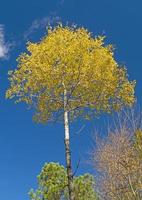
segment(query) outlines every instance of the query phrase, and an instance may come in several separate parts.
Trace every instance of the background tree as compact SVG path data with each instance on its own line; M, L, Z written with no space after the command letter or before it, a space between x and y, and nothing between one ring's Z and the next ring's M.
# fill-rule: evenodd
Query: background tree
M93 38L91 34L84 28L66 27L59 25L53 29L48 27L48 34L38 43L33 43L29 42L27 45L28 52L21 54L18 59L18 68L14 71L9 72L10 77L9 78L11 85L7 92L6 97L11 98L16 97L16 102L25 102L35 108L34 120L38 122L45 123L54 119L60 119L64 121L65 135L66 167L67 165L68 184L70 200L74 200L73 195L72 173L70 149L70 144L69 121L79 117L89 118L102 112L110 112L113 110L118 110L122 107L132 105L134 101L134 88L135 82L129 82L127 78L127 73L125 68L118 65L114 58L112 45L104 45L104 37L97 37Z
M117 126L109 132L107 137L103 139L97 140L97 148L95 148L93 156L93 160L94 168L98 171L99 175L97 178L97 188L102 200L138 200L142 199L142 161L141 157L142 149L142 132L139 128L136 118L132 119L131 113L127 112L125 116L123 115L121 119L116 122ZM119 127L118 121L121 123Z
M67 174L65 168L57 163L46 163L43 168L39 176L38 177L38 188L36 191L32 190L30 192L30 196L31 200L62 200L60 199L68 200L69 196L67 190L68 181L67 180ZM74 194L74 199L77 200L97 200L96 194L94 190L95 184L94 177L89 174L84 174L84 175L76 177L73 178Z
M135 141L135 148L137 152L139 157L140 157L141 160L142 158L142 129L137 129L135 132L135 139L134 137Z

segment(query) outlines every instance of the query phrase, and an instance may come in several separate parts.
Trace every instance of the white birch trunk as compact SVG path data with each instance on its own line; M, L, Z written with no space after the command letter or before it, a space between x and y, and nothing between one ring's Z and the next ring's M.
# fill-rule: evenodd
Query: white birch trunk
M65 143L66 159L66 165L67 171L68 183L69 199L70 200L74 200L73 187L73 177L72 173L71 158L70 143L69 125L68 113L67 108L67 92L65 88L64 89L64 121L65 137Z

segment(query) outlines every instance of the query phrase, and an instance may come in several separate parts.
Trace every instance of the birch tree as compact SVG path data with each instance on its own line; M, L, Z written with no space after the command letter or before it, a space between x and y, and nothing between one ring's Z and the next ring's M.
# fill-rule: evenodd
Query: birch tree
M6 96L8 98L15 98L16 102L25 102L31 106L35 111L33 117L36 122L42 123L46 123L55 119L58 120L63 120L65 132L65 141L66 163L68 179L68 185L70 200L74 200L73 193L73 186L72 181L73 177L71 164L70 141L69 122L79 117L87 118L88 119L104 112L110 113L113 110L118 110L124 106L131 106L134 101L134 88L135 82L128 80L126 68L118 65L114 58L112 45L104 45L104 37L99 36L95 37L87 30L83 28L70 27L59 25L53 28L49 27L46 36L38 43L27 42L27 52L21 54L17 59L18 65L17 69L9 72L10 87L7 91Z

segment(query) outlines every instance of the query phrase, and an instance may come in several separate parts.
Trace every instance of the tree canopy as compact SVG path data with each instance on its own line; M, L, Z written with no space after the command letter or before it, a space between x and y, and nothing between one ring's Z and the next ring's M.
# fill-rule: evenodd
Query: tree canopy
M58 200L62 199L67 200L69 199L68 194L67 183L68 185L67 178L67 174L65 168L57 163L46 163L42 169L41 173L38 177L38 187L37 191L31 190L30 195L31 200L54 200ZM95 182L93 176L87 173L87 174L82 175L77 177L74 177L73 181L74 189L74 199L77 200L97 200L97 197L94 189L95 185Z
M6 97L11 98L16 97L16 102L25 102L35 108L34 118L37 122L41 122L45 123L49 120L56 118L57 119L63 116L64 108L64 91L66 91L67 101L66 109L69 113L69 117L72 119L81 116L87 118L100 113L101 112L111 112L113 109L118 110L123 106L129 106L133 104L134 100L134 88L135 82L128 80L126 68L118 65L114 58L114 50L112 45L104 45L104 37L100 36L94 38L90 32L83 28L70 27L59 25L54 28L49 27L47 35L39 42L35 43L29 42L27 44L27 52L21 54L17 60L18 62L18 69L9 72L10 87L7 92Z

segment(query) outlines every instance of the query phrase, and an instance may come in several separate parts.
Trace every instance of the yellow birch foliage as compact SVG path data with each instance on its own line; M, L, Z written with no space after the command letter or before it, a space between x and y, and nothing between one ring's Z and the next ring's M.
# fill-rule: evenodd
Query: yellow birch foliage
M127 72L125 67L120 67L117 63L114 58L112 45L104 45L104 37L99 36L94 38L86 29L59 25L54 28L49 27L47 35L38 43L27 42L27 52L20 55L17 60L18 62L18 66L16 70L9 72L10 87L7 91L6 96L8 98L16 97L16 102L22 101L35 107L35 112L34 119L39 122L47 122L48 120L62 115L64 107L64 89L67 93L67 105L66 110L70 112L70 117L82 116L86 118L100 112L111 112L113 109L118 110L123 106L131 106L134 102L134 90L135 82L128 81Z

